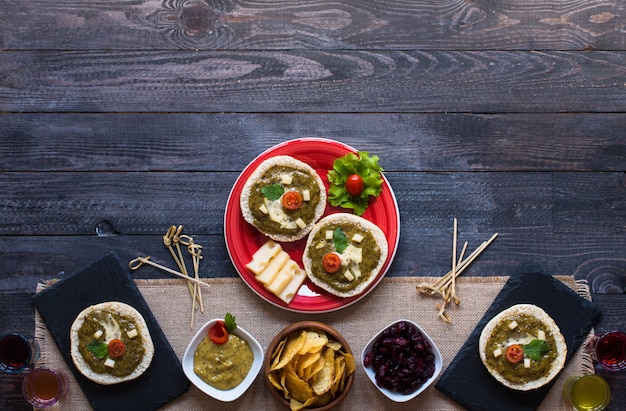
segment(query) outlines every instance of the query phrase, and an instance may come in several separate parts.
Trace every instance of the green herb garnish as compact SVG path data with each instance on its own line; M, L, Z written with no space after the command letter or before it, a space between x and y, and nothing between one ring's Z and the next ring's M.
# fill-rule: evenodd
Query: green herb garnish
M366 152L359 152L357 153L350 153L336 159L333 164L333 169L329 171L327 177L330 183L328 200L331 205L345 208L354 209L355 214L360 216L364 213L368 206L370 196L378 197L381 194L383 180L381 172L384 170L378 165L379 156L371 156ZM358 197L354 197L350 196L346 188L346 181L351 174L357 174L363 179L364 185L364 189Z
M265 197L270 200L277 200L282 196L284 192L284 188L279 184L274 184L270 186L262 187L260 190Z
M225 318L225 322L224 320L227 329L229 333L233 332L237 327L236 321L236 318L229 313L226 313Z
M104 342L99 341L95 340L93 340L87 345L87 349L99 359L101 359L105 358L108 354L108 346L109 345Z
M550 346L543 340L533 339L531 342L523 346L524 354L534 361L539 361L543 356L546 352L551 350Z
M348 244L348 239L346 235L340 227L337 227L333 232L333 239L334 245L338 253L343 253L343 251L347 248Z

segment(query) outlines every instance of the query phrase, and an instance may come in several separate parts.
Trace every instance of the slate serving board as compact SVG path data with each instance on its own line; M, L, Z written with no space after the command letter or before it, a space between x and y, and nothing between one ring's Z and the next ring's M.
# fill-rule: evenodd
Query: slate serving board
M461 405L469 410L492 410L525 411L537 409L555 381L539 389L523 392L510 389L502 385L491 376L483 365L478 352L478 344L480 333L488 321L503 310L515 304L526 303L534 304L542 308L555 320L566 340L568 351L566 360L567 364L583 342L593 326L600 319L600 311L590 302L550 275L542 273L535 272L512 275L454 359L436 384L436 388Z
M140 292L126 269L114 253L110 253L88 266L72 274L33 297L34 303L51 333L65 360L71 369L84 393L95 410L149 410L156 409L189 390L190 383L182 371L181 364ZM155 346L155 352L151 364L144 374L135 380L108 386L95 383L84 377L75 367L71 358L69 330L76 316L86 307L106 301L119 301L131 305L141 313L146 322Z

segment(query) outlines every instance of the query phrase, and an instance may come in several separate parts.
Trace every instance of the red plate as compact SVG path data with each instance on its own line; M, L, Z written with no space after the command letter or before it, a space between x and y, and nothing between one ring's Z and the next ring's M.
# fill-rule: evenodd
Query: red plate
M381 228L387 239L389 251L387 259L376 279L364 292L356 296L345 298L335 296L317 287L307 279L290 303L286 304L264 288L262 284L256 281L254 274L246 268L246 264L251 261L253 255L269 238L244 220L240 206L240 194L247 179L262 162L271 157L279 155L289 155L308 164L318 172L328 190L327 172L332 168L334 160L350 152L358 152L354 148L334 140L315 138L307 138L287 141L267 150L254 159L243 171L235 182L227 201L224 220L224 228L226 247L235 268L243 280L255 293L276 306L295 312L315 313L330 312L347 306L366 296L382 279L390 267L397 249L400 232L399 210L394 194L387 180L383 174L383 188L380 196L372 199L363 217L371 221ZM307 237L292 243L281 243L282 248L302 267L302 257ZM335 207L327 204L324 216L339 212L351 212L352 210Z

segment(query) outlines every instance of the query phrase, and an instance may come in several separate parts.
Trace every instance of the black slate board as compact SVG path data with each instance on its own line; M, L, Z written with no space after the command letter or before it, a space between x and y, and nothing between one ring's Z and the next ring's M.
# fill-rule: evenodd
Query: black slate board
M92 264L72 274L33 297L34 303L45 322L66 361L92 406L96 410L149 410L156 409L189 390L190 383L184 374L179 360L170 345L156 320L127 270L115 254L111 252ZM144 374L134 380L114 385L100 385L85 378L75 367L70 355L70 343L69 330L76 316L86 307L106 301L119 301L131 305L142 314L147 324L155 346L155 353L151 364Z
M454 359L436 384L436 388L461 405L469 410L496 410L519 411L536 410L556 380L539 389L525 392L510 389L497 382L487 371L479 357L478 342L481 331L489 320L503 310L515 304L526 303L534 304L542 308L555 320L566 340L568 350L566 365L585 339L592 327L600 319L600 311L590 302L577 294L561 282L549 275L542 273L522 273L511 276Z

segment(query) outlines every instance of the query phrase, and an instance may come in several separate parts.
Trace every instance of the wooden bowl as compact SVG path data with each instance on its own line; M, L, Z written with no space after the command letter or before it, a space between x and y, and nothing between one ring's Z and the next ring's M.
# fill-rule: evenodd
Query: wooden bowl
M280 331L269 344L264 360L264 377L270 391L280 404L289 409L289 401L285 399L282 393L273 386L269 380L270 367L272 362L272 354L281 340L291 333L307 329L323 331L329 337L339 342L342 346L342 351L349 354L354 355L347 341L337 330L330 326L320 322L314 321L302 321L291 324ZM305 410L326 411L335 407L343 401L352 387L355 372L347 377L344 390L340 393L329 403L323 406L317 407L309 407L303 409Z

